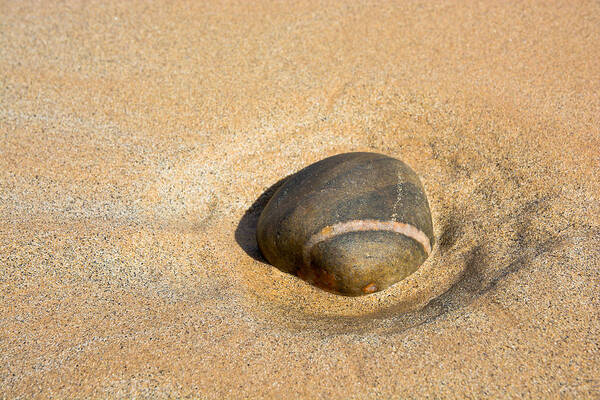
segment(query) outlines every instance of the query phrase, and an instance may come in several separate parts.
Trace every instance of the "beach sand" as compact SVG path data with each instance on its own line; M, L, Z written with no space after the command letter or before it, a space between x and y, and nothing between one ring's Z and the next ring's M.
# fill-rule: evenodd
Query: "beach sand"
M259 2L25 1L0 3L0 398L132 397L267 398L600 398L600 2L586 2L373 2ZM432 255L417 272L388 290L354 299L322 291L263 262L253 237L257 216L279 180L324 157L351 151L377 151L403 160L417 172L428 194L436 237Z

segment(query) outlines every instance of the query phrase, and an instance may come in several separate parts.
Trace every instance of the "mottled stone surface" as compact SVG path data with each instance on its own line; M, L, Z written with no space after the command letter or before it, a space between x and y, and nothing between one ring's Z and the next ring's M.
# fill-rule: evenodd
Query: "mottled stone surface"
M423 187L416 174L402 161L377 153L356 152L336 155L312 164L292 176L276 191L263 211L258 222L257 241L262 252L269 262L287 272L293 273L322 288L347 295L362 295L385 289L414 272L429 255L433 241L433 230L430 210ZM412 238L413 231L420 235Z

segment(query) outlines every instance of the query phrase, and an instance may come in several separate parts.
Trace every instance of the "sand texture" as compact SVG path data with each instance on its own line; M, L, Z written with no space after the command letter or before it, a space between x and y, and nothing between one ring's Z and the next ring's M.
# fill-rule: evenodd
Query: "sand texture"
M134 397L253 398L600 398L600 3L596 1L529 2L323 1L292 2L0 1L0 398ZM436 239L431 256L415 274L384 291L355 298L330 294L263 262L253 237L259 212L281 179L322 158L349 151L376 151L402 160L418 173L430 202Z

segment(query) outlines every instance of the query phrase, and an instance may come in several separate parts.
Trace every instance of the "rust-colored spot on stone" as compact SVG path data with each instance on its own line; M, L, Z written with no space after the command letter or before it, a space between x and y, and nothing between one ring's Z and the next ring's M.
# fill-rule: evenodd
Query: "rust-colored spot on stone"
M323 269L315 268L311 266L303 266L296 271L296 275L301 278L322 289L330 291L334 291L338 290L338 283L335 274L329 272Z
M376 292L378 290L376 285L372 282L371 282L362 289L363 293L368 294Z
M320 233L321 235L328 236L332 234L333 232L333 228L332 226L328 226L324 228L323 228Z
M324 289L329 290L335 291L337 288L337 280L334 274L320 268L317 273L317 279L315 283L318 286Z

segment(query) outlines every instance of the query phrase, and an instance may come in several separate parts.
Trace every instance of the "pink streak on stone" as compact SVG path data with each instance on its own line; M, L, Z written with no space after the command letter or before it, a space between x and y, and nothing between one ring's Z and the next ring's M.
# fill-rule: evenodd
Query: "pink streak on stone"
M338 223L324 228L319 232L313 235L305 244L303 250L303 259L306 266L310 265L310 253L313 247L321 242L346 233L365 231L388 231L398 233L410 238L420 243L428 256L431 252L431 246L429 238L420 230L412 225L400 222L394 221L362 220L352 220L350 221Z

